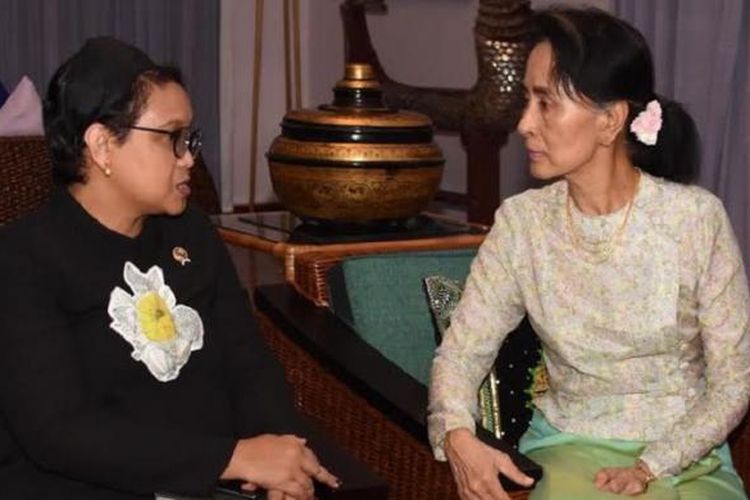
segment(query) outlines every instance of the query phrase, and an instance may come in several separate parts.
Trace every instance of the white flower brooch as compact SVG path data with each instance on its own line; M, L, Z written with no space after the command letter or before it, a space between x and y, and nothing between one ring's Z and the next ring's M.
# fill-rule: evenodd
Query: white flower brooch
M187 363L191 352L202 348L204 331L202 321L198 312L188 306L176 303L176 298L170 287L165 284L163 272L158 266L153 266L144 274L132 263L126 261L123 272L124 280L133 291L132 295L118 286L112 290L108 307L108 312L112 320L109 326L134 347L131 355L135 360L143 362L154 377L161 382L168 382L178 377L181 368Z

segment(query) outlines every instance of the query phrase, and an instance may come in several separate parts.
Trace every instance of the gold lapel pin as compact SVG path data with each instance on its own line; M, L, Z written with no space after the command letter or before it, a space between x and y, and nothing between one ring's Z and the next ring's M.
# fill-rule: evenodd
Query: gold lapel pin
M186 249L179 246L173 247L172 254L173 258L181 265L184 266L191 261L188 253Z

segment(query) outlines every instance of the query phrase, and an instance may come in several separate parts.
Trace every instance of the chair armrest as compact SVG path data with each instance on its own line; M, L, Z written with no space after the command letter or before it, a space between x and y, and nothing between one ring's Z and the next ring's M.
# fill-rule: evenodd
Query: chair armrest
M355 331L326 308L317 307L288 284L259 286L256 290L254 297L257 309L272 320L289 338L307 352L353 391L357 393L425 446L429 447L426 423L426 410L428 401L427 388L406 373L358 336ZM478 437L487 443L507 453L523 472L536 479L541 477L541 467L524 456L512 447L478 428ZM504 482L509 490L518 490L519 486L514 483Z
M427 400L426 388L406 373L358 336L355 331L326 308L317 307L289 284L259 286L254 295L256 308L271 319L290 339L301 347L346 385L359 394L416 438L427 440L425 427Z

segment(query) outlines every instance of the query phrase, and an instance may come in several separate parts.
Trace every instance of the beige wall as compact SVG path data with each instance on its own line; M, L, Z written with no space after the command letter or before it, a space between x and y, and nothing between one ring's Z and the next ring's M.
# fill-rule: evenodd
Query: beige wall
M367 16L372 37L385 69L394 79L415 85L470 87L476 78L476 66L472 33L478 0L390 0L388 14ZM258 0L222 0L222 138L223 178L232 178L231 186L225 186L224 197L236 204L248 203L249 187L252 104L252 79L255 50L252 29ZM343 74L343 45L339 6L342 0L299 0L300 16L301 106L309 107L331 101L330 88ZM285 111L285 84L283 20L283 0L264 0L263 42L257 136L255 202L266 202L274 199L264 155L272 139L279 131L278 125ZM447 160L443 188L452 191L465 192L464 155L457 137L444 135L437 138L444 150ZM503 150L501 183L504 196L523 188L523 182L510 169L525 169L524 153L517 137L511 137L510 144ZM587 2L610 10L613 0L594 0ZM554 2L538 0L531 4L538 7ZM235 57L228 57L223 50L233 53ZM231 87L226 80L231 77L234 83ZM563 3L584 3L571 0Z

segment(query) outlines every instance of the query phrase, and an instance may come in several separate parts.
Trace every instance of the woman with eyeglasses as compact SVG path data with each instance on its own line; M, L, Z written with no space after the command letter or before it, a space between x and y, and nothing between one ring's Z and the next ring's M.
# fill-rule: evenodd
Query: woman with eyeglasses
M59 188L45 208L1 230L0 241L0 497L14 500L210 498L219 479L235 480L245 489L266 488L270 499L313 499L313 479L335 487L339 481L322 466L303 438L294 434L304 428L295 412L279 366L259 337L246 296L237 279L230 258L207 218L189 206L191 168L201 145L200 132L193 129L193 108L177 70L155 64L142 51L111 38L93 38L57 70L50 83L44 105L44 123Z

